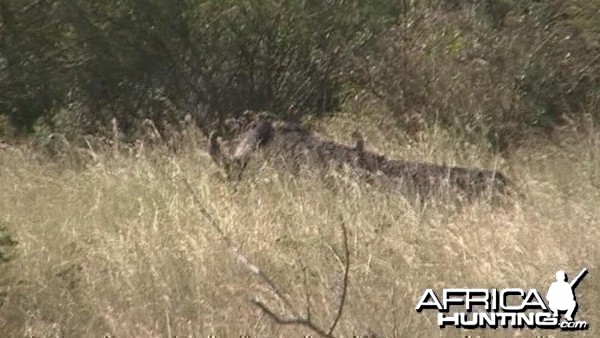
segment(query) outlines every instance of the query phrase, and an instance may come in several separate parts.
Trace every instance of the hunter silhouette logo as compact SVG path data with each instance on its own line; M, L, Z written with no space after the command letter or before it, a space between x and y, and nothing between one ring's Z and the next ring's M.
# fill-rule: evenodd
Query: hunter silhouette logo
M586 330L589 326L586 321L575 321L574 316L578 306L574 292L577 286L587 274L588 270L584 268L569 284L565 271L559 271L555 274L556 280L550 286L546 294L546 304L537 289L524 290L519 288L495 289L443 289L440 299L432 289L426 289L416 306L417 313L428 308L437 310L438 325L442 328L449 326L468 329L481 328L537 328L571 330ZM560 321L560 313L565 313L565 320Z
M546 298L548 302L548 307L552 310L554 318L559 316L559 311L566 311L566 319L569 321L574 321L573 316L577 309L577 302L574 294L574 290L579 282L587 273L587 269L584 268L569 284L567 281L567 277L565 271L558 271L556 274L556 282L552 283L547 293Z

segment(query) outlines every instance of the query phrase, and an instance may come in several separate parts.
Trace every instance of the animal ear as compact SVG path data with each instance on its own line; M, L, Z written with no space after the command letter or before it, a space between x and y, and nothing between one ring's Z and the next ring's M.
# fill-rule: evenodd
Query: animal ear
M364 139L361 133L357 130L354 130L351 135L355 144L355 149L360 152L364 151Z
M221 151L221 145L215 131L211 131L209 138L208 147L208 152L210 156L215 162L218 165L223 169L225 177L229 180L232 179L232 172L235 168L239 166L237 161L233 160L226 154ZM238 175L238 177L241 176L241 171Z
M210 134L209 139L208 148L208 152L210 156L218 165L222 165L223 161L223 157L218 140L217 139L217 132L213 130Z

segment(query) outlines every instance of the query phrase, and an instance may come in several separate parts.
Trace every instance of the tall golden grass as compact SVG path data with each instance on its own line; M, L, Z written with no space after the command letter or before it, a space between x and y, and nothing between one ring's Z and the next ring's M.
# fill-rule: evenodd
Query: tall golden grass
M251 302L256 298L284 317L289 314L265 283L240 264L200 208L205 208L239 250L274 281L299 312L306 312L308 297L313 321L326 328L335 317L344 263L340 222L347 227L350 264L347 300L334 336L366 335L415 337L480 335L489 336L543 335L560 336L564 331L490 330L463 331L437 328L435 313L414 311L418 299L425 288L461 287L547 289L560 268L573 277L584 266L591 271L576 290L580 307L576 318L590 322L589 336L597 336L600 323L600 286L597 269L600 259L600 135L595 132L559 146L542 142L521 147L508 158L501 158L435 129L423 134L418 141L410 141L381 126L337 118L317 126L321 134L341 141L348 140L351 130L360 126L366 137L366 146L392 157L471 166L496 167L506 172L525 196L500 207L483 201L457 207L434 202L418 210L400 195L373 189L343 172L331 172L328 178L312 175L291 175L262 164L253 166L243 181L235 185L224 181L206 153L200 137L195 134L182 141L176 153L158 144L131 155L91 147L55 161L37 158L34 150L18 146L0 151L0 225L18 244L13 247L0 247L12 259L0 265L0 331L7 337L96 337L235 336L246 335L259 337L315 335L304 326L279 326ZM82 163L68 157L89 156Z

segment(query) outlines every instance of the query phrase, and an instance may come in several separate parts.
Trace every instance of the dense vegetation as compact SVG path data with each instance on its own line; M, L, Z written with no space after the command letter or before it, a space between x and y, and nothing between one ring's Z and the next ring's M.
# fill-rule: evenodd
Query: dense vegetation
M424 289L465 287L547 289L559 268L572 277L584 267L592 271L575 290L579 307L575 319L590 322L589 336L600 336L600 287L594 267L600 266L600 133L595 125L600 117L600 0L102 0L0 0L0 332L7 337L75 337L254 336L258 337L331 336L392 337L561 335L562 331L520 329L470 330L437 327L435 311L415 312L415 306ZM313 170L282 168L271 161L250 160L240 181L227 180L207 152L207 131L217 128L234 130L244 109L268 110L286 119L299 119L320 137L360 149L354 130L364 135L364 148L392 159L498 170L507 176L516 193L495 202L485 198L454 203L432 197L415 204L392 185L384 187L347 166ZM279 325L265 309L290 320L309 318L300 325ZM222 132L224 149L234 144Z
M343 109L361 114L385 113L393 116L397 126L411 132L432 124L449 127L470 139L501 149L528 137L541 128L547 131L566 122L580 123L600 116L596 105L600 97L600 0L536 0L437 1L341 0L322 1L268 0L235 1L149 0L66 1L37 0L0 0L0 115L6 117L2 130L5 134L46 130L72 135L103 130L115 116L127 135L146 117L161 127L191 114L203 130L246 109L270 110L289 119Z

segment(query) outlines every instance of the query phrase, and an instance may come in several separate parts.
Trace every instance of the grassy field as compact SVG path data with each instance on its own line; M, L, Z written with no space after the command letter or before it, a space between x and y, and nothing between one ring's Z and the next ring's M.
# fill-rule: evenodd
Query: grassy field
M175 153L162 146L148 147L136 156L123 153L116 157L110 149L87 149L85 164L72 160L69 154L63 160L49 161L38 158L24 146L0 151L0 235L19 243L0 247L8 262L0 263L0 331L7 337L90 337L241 336L298 336L315 334L302 326L279 326L251 302L259 300L284 317L292 315L264 282L240 263L211 221L215 221L239 251L269 276L300 314L305 314L309 298L312 320L327 329L335 317L343 282L344 250L341 223L347 228L350 265L346 303L334 336L368 335L417 337L478 335L489 336L565 335L559 331L504 330L468 331L438 328L433 311L415 312L416 303L425 288L538 288L544 295L557 270L565 270L571 278L585 266L591 271L575 291L580 305L576 318L591 323L586 336L600 335L600 274L597 269L600 261L600 135L594 133L560 145L539 143L521 147L508 158L502 158L434 129L414 142L388 129L341 118L318 125L320 135L346 142L351 131L359 126L366 136L367 147L394 157L468 166L497 167L511 177L525 196L507 205L495 206L484 201L459 208L433 203L418 211L399 195L377 191L337 171L325 179L311 175L290 176L267 166L256 167L235 187L224 181L204 150L203 139L190 134Z

